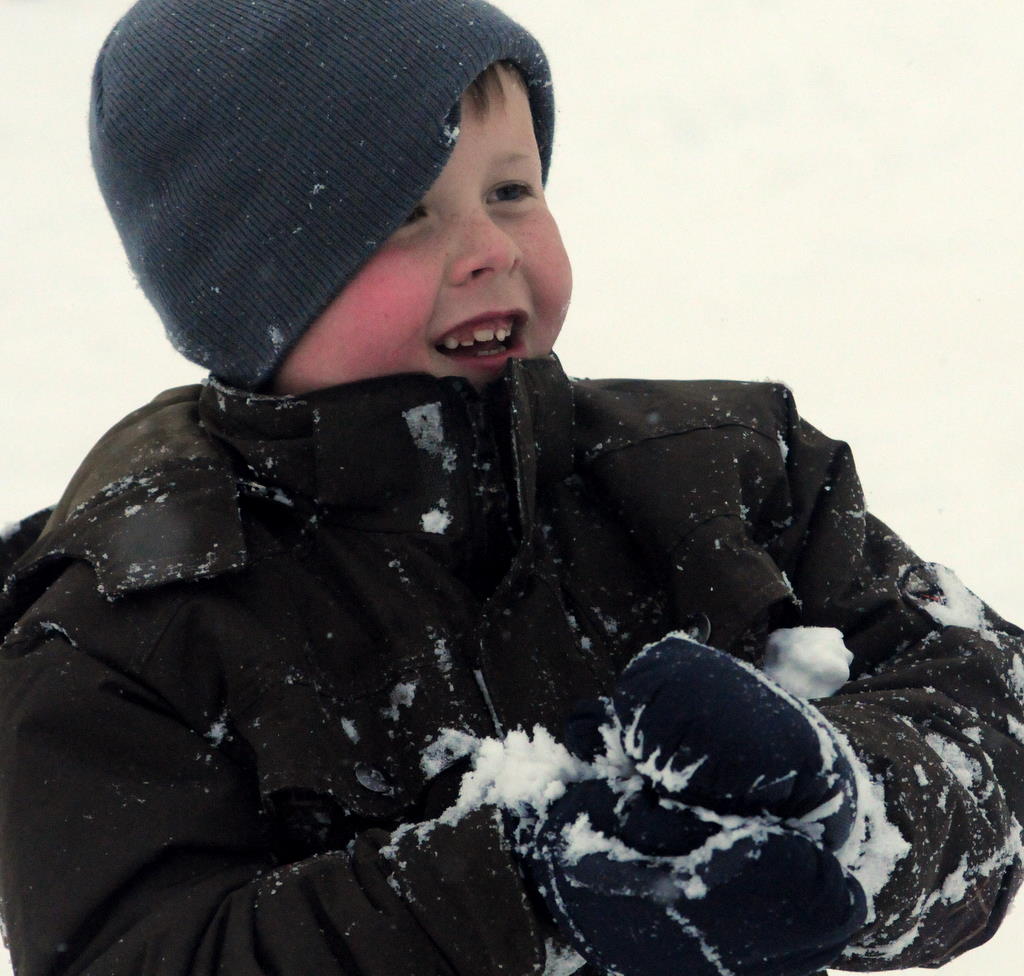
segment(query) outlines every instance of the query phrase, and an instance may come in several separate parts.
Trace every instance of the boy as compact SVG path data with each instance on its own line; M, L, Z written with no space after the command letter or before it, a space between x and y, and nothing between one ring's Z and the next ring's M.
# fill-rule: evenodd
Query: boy
M991 936L1020 880L1021 635L866 515L848 451L799 420L785 391L765 384L571 383L550 354L569 302L570 268L543 196L553 124L549 71L536 41L483 2L142 0L102 49L94 81L92 146L98 175L135 270L178 347L213 373L205 387L170 390L114 428L87 459L38 538L13 565L4 610L12 625L0 670L0 880L18 973L811 973L834 959L860 970L939 963ZM743 661L755 664L818 700L815 710Z

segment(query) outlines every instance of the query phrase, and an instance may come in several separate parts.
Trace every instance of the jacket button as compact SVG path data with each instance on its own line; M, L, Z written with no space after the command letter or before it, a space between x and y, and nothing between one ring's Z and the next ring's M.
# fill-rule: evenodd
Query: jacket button
M355 776L360 785L371 792L388 795L392 794L394 790L384 773L377 769L364 763L358 763L354 769Z
M942 604L946 602L946 595L931 564L913 567L905 573L900 585L905 596L920 606L925 603L936 604Z
M682 624L682 630L694 641L702 644L706 644L710 638L712 630L710 618L704 613L699 612L690 615L685 618Z

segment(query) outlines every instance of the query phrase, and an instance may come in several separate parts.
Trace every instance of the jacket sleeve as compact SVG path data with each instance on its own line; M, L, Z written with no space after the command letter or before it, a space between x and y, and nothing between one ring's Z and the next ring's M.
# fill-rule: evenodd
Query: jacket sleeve
M82 651L60 623L36 620L37 638L6 646L0 667L0 891L13 959L18 975L151 976L311 976L369 976L540 973L545 947L495 812L484 807L452 827L438 824L429 833L370 829L354 835L347 848L281 864L272 855L267 819L252 772L194 727L160 688L116 663Z
M804 625L838 627L854 657L850 680L835 696L814 702L848 740L865 765L871 781L862 802L871 814L861 879L874 895L874 918L842 957L841 969L868 970L939 965L992 937L1021 881L1021 822L1024 806L1024 648L1021 631L998 617L942 566L922 562L886 526L867 513L849 449L797 419L794 411L784 447L794 518L781 537L777 559L791 581Z

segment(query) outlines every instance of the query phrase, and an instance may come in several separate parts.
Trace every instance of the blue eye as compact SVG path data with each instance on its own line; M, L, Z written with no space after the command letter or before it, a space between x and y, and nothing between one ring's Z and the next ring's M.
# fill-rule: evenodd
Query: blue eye
M531 195L530 187L526 184L522 183L509 183L497 188L494 192L498 202L515 202Z

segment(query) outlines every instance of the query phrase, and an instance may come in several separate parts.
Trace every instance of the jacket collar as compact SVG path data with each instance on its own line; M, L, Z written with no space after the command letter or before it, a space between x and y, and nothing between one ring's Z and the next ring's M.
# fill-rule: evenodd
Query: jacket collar
M507 460L517 516L525 532L533 524L537 485L566 477L572 469L572 388L554 355L545 360L512 361L503 378L479 395L461 378L411 374L373 379L320 390L303 397L259 396L209 381L200 396L199 412L204 428L238 454L253 486L286 504L304 501L328 507L341 523L360 530L460 536L470 530L478 472L473 470L482 431L494 431L500 452Z

